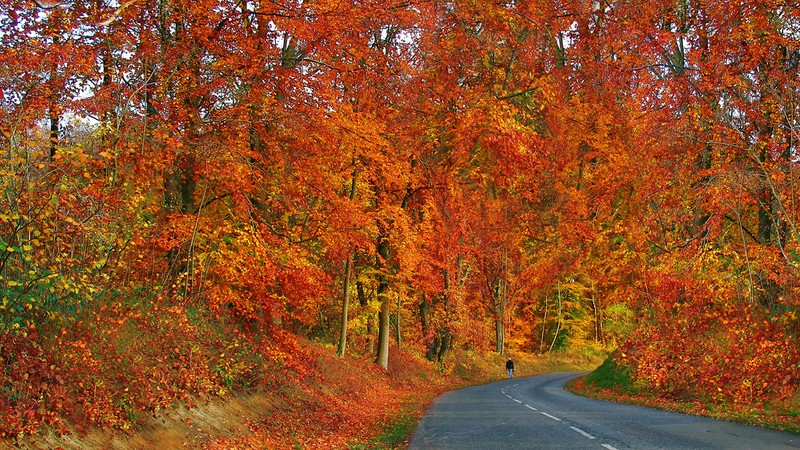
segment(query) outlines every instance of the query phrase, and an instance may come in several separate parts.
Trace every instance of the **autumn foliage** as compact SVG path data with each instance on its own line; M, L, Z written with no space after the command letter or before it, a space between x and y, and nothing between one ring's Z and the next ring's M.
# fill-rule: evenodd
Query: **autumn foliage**
M539 352L621 349L621 363L638 383L672 399L704 399L740 408L796 398L800 381L798 266L800 259L797 207L799 7L772 1L624 1L266 2L154 0L60 2L1 0L0 6L0 353L3 359L0 436L11 437L66 423L129 429L143 412L243 389L275 389L273 372L298 380L314 376L304 338L339 344L340 354L367 355L388 370L391 344L442 365L454 349Z

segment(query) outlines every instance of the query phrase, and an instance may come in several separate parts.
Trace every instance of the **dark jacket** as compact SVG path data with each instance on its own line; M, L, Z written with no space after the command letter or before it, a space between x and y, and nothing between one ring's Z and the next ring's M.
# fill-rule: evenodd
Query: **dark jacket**
M511 370L514 369L514 365L513 361L509 359L506 363L506 368L507 370Z

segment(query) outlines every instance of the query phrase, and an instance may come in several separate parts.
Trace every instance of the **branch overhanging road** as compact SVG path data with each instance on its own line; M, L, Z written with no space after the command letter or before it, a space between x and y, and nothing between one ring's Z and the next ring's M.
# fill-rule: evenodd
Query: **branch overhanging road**
M449 392L437 398L420 423L410 442L410 450L451 449L592 449L600 450L651 449L800 449L800 436L773 430L631 405L589 399L564 391L564 385L581 373L558 373L535 377L506 380L486 385Z

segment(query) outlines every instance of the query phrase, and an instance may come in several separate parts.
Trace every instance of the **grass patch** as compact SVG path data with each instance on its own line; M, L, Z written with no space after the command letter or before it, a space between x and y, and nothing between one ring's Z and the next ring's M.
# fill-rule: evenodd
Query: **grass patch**
M366 443L352 444L348 447L352 450L402 449L406 448L416 428L421 415L419 411L424 410L423 405L415 404L407 406L402 410L388 423L383 428L382 433L372 440Z
M612 353L603 363L592 372L585 377L584 383L592 385L602 389L614 389L631 393L635 390L633 384L633 380L631 374L630 369L617 363L616 353Z
M382 434L378 437L378 441L381 445L381 448L397 448L402 444L410 439L416 427L418 419L417 415L407 410L402 412L387 426Z

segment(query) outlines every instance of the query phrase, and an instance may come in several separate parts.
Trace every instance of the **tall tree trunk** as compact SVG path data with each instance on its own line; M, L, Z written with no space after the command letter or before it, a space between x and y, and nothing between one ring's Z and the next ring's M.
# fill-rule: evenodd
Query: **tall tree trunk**
M445 358L447 353L453 344L453 338L452 333L448 330L444 330L442 334L439 350L437 357L439 363L443 362Z
M381 305L379 313L378 346L376 359L376 363L385 369L388 369L389 338L390 332L390 307L386 292L389 285L385 282L379 282L378 295Z
M48 104L49 126L49 156L51 160L55 158L60 137L59 123L61 116L61 108L59 104L59 99L64 82L59 79L60 77L58 63L54 62L50 68L49 80L47 85L49 90ZM53 39L53 46L57 47L60 40L57 34Z
M595 343L600 343L600 320L599 313L596 301L594 298L590 299L593 310L595 326L594 335L594 339Z
M395 328L396 332L396 343L399 349L402 345L401 321L401 297L398 293L397 298L397 307Z
M503 317L499 315L502 311L498 313L495 319L496 345L496 352L500 355L504 355L505 341L504 343L505 330Z
M505 302L502 296L502 290L503 281L498 279L497 285L495 289L495 317L496 353L501 355L504 354L505 342L504 344L505 332Z
M759 243L763 245L767 245L771 243L772 237L772 226L773 212L771 209L773 203L771 193L768 189L764 189L760 199L758 213L758 234Z
M372 314L369 314L367 320L367 348L366 350L367 354L374 354L375 350L374 342L375 330L374 318ZM360 281L356 281L357 294L361 308L366 308L368 305L368 301L363 283Z
M52 94L50 99L49 110L50 131L49 134L49 155L51 159L55 158L59 141L59 123L60 117L58 104L55 94Z
M348 254L345 264L345 276L343 284L343 294L342 311L340 327L340 339L337 354L343 357L346 351L347 337L347 330L349 318L349 311L350 283L353 261L354 259L352 249ZM355 196L357 185L357 168L354 168L350 186L349 199L353 200Z
M495 290L493 294L494 299L495 313L496 352L501 355L505 352L505 321L507 301L507 251L504 247L502 257L501 275L497 279L495 285Z
M595 298L594 287L594 283L592 280L591 285L592 294L591 302L593 310L595 322L595 342L602 342L602 314L597 302Z
M340 356L344 356L346 352L349 302L351 273L352 269L353 257L352 253L349 252L345 263L345 275L343 283L343 293L342 312L340 326L340 336L337 354Z
M102 148L113 155L113 166L105 169L106 176L111 186L116 186L118 171L118 157L116 149L117 141L119 137L117 134L117 115L112 104L108 104L102 115L103 122L108 130L114 130L112 136L112 131L106 131L102 134L101 143ZM103 46L102 59L103 74L102 83L102 89L111 90L114 77L114 69L110 45L107 44Z
M543 352L544 340L545 338L546 324L548 313L548 300L547 295L544 300L544 312L542 321L541 338L540 337L539 352L541 353Z
M558 286L557 299L558 303L557 320L557 324L553 339L549 348L548 352L552 351L556 342L560 330L562 313L561 308L562 304L561 297L561 288L559 282Z
M442 363L452 343L452 334L448 323L443 328L437 331L438 336L437 343L438 345L437 360ZM443 305L448 316L450 316L449 311L452 304L451 294L452 296L450 276L449 271L445 269L443 272L444 284Z
M195 178L197 162L201 137L201 125L202 121L201 110L204 100L200 95L195 93L197 89L197 84L201 79L200 66L200 57L197 51L192 51L186 67L193 73L193 79L189 83L190 95L183 101L188 111L188 120L185 138L186 149L179 161L176 177L179 176L180 195L181 199L180 212L184 214L195 214L198 210L195 195L196 187Z
M388 369L388 361L390 330L390 308L388 292L389 283L388 276L385 272L386 266L385 262L388 261L389 253L389 243L385 232L380 232L378 238L377 245L376 266L378 269L377 281L378 279L377 296L380 303L378 339L378 349L376 359L376 363L385 369Z
M433 361L436 355L437 349L436 339L430 326L429 317L431 305L425 293L423 292L419 309L420 319L420 323L422 330L423 339L427 340L430 339L426 346L426 352L425 356L427 360Z

